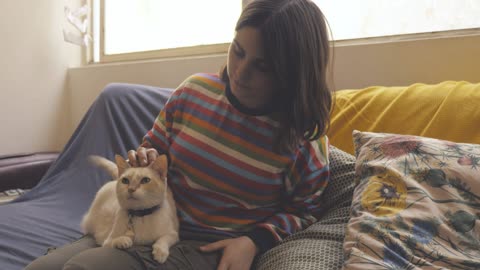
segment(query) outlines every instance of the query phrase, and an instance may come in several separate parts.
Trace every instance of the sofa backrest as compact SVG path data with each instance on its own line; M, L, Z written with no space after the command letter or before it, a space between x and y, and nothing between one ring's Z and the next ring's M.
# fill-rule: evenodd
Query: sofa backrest
M462 81L446 81L435 85L423 84L415 84L403 87L392 87L376 86L363 89L356 89L342 90L335 92L335 105L332 113L331 124L328 134L331 144L349 153L354 154L352 135L353 130L414 135L429 137L457 142L474 143L480 144L480 83L476 84Z

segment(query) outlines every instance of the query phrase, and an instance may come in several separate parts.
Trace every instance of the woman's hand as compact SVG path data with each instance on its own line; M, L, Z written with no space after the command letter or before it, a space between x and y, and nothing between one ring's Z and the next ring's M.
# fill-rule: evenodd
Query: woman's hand
M250 238L246 236L242 236L237 238L227 239L211 243L200 247L200 251L208 252L222 250L223 254L219 263L217 270L249 270L256 254L258 253L258 249L254 242Z
M130 166L135 167L145 167L147 166L155 160L159 155L158 151L156 149L152 148L139 147L135 152L135 150L131 150L127 153Z

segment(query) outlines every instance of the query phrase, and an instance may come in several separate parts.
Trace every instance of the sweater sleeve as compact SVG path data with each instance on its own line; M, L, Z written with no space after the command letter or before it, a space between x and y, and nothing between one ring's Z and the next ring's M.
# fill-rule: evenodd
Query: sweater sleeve
M322 209L320 198L329 181L330 174L328 158L328 138L325 136L317 141L307 142L297 151L295 162L286 176L286 190L285 199L279 212L274 215L267 218L262 222L256 225L255 229L247 233L246 236L250 237L257 246L261 252L265 252L287 236L304 229L317 221L317 217Z
M171 135L174 124L175 114L178 113L177 107L180 102L181 90L181 86L172 93L172 94L159 113L154 122L152 127L143 138L142 142L140 146L147 148L155 148L159 153L168 155L170 143L171 143Z

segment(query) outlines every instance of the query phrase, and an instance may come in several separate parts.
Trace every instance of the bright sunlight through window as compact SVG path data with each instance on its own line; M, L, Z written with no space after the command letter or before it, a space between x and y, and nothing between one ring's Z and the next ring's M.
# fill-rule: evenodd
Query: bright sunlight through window
M352 39L407 34L435 32L443 31L476 28L480 27L480 0L314 0L321 8L328 20L335 40Z
M240 14L242 6L241 1L233 0L149 0L105 0L105 54L114 54L182 47L223 43L228 43L233 39L235 23Z
M104 8L98 12L100 5L94 6L95 14L104 14L104 22L103 51L99 42L96 42L96 54L102 51L104 55L111 55L204 45L228 43L232 40L234 33L234 27L242 9L242 0L94 0L104 2ZM424 33L464 29L475 29L480 30L480 0L313 0L323 11L329 23L335 40L341 40L418 33ZM97 19L94 24L98 25L101 21Z

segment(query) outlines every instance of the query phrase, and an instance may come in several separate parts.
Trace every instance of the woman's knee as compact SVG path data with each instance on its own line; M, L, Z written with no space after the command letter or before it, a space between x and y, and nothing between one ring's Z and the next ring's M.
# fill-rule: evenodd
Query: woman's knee
M91 236L85 236L71 243L69 243L61 247L50 250L47 254L39 257L30 263L24 270L59 270L63 269L64 264L74 256L80 253L85 250L97 247L95 241Z
M132 95L134 91L140 91L134 88L133 86L129 84L119 83L109 83L102 91L99 96L99 100L100 98L106 102L113 102L123 100L127 98Z
M61 270L63 267L65 261L61 261L57 260L52 257L51 257L47 255L40 257L31 262L24 270Z

